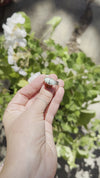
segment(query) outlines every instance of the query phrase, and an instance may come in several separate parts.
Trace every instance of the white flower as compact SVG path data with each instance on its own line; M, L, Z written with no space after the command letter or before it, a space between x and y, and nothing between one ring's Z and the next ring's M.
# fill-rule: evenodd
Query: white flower
M8 56L8 63L11 65L15 64L14 63L13 56Z
M25 17L24 19L20 13L14 13L11 17L7 19L7 24L13 23L14 24L19 24L17 23L24 24L25 22Z
M25 30L21 25L21 27L17 26L20 24L24 24L25 23L25 19L23 18L21 14L17 13L14 13L11 18L9 18L7 19L7 23L5 24L3 24L4 33L5 37L5 47L8 48L10 47L8 46L13 46L11 47L16 48L18 46L25 47L27 44L27 42L25 38L27 35L26 31Z
M17 66L17 64L16 64L13 66L12 67L14 71L19 73L20 75L25 76L27 75L27 71L26 73L24 70Z
M87 79L89 77L85 76L82 76L82 79Z
M20 75L24 76L28 75L27 74L24 70L17 66L16 59L17 59L16 55L17 53L15 53L12 47L11 45L8 50L8 62L10 65L14 65L10 67L12 67L14 71L19 73ZM20 56L20 55L18 52L19 58ZM23 56L22 55L22 57L23 57Z
M90 84L92 82L87 80L86 83L86 84Z
M27 35L27 34L23 26L21 25L25 23L25 18L23 18L23 16L19 13L14 13L11 17L7 19L7 23L5 24L3 24L4 33L5 37L5 46L8 50L8 63L10 64L14 71L19 73L20 75L25 76L27 75L27 72L26 72L22 69L19 67L18 68L16 61L21 57L25 57L22 54L17 52L17 54L14 50L17 46L24 47L27 45L27 42L25 38Z
M10 65L14 64L14 58L13 60L14 51L12 47L10 46L8 50L8 62Z
M31 73L31 76L28 80L29 84L30 83L42 73L38 72L36 73Z
M26 73L23 69L20 68L19 73L20 75L25 76L27 75L27 71Z
M13 66L12 67L15 72L18 72L20 69L21 68L16 65L18 64L16 64Z
M67 67L65 67L64 70L65 72L70 73L71 72L75 75L77 75L77 72L74 70Z
M86 69L85 68L84 73L88 73L88 70Z
M13 46L9 46L8 53L8 55L12 55L14 52L13 48L11 47Z

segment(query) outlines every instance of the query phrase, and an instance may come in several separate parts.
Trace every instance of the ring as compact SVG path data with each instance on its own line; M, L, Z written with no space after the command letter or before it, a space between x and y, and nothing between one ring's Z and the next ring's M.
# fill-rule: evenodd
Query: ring
M48 77L47 76L44 80L45 83L50 86L55 85L59 85L59 82L51 78Z

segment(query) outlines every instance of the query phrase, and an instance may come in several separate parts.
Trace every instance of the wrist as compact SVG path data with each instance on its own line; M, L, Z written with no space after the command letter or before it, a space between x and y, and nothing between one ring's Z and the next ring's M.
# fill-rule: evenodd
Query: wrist
M25 178L23 177L27 178L29 177L24 174L26 173L14 165L10 166L11 165L7 166L4 165L4 166L1 172L0 177L1 178Z
M29 178L30 176L31 168L29 167L27 161L25 164L24 160L22 161L17 159L13 161L10 159L10 160L6 158L4 165L0 173L0 178Z

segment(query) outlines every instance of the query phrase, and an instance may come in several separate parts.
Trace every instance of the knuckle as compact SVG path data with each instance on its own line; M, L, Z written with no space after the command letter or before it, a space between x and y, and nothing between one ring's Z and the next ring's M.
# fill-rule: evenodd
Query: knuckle
M41 95L45 98L43 99L50 100L51 100L53 95L52 94L52 93L44 89L43 88L40 92L40 96Z

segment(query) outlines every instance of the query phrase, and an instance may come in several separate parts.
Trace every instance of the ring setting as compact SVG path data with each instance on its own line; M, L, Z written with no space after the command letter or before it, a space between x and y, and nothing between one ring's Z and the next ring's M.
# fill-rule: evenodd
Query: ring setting
M59 82L51 78L47 77L44 79L45 84L49 86L59 85Z

